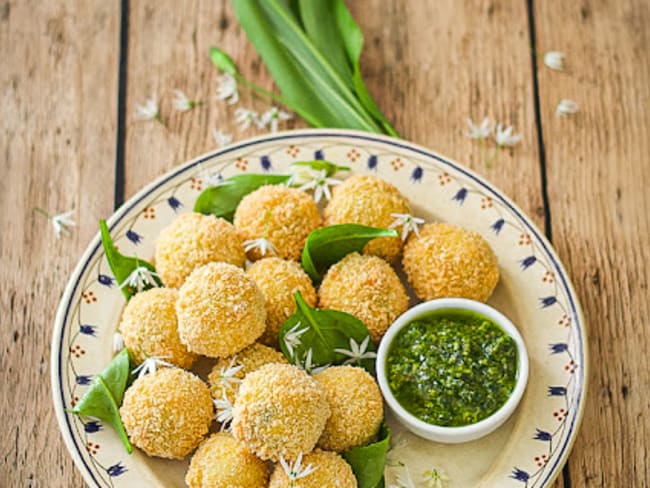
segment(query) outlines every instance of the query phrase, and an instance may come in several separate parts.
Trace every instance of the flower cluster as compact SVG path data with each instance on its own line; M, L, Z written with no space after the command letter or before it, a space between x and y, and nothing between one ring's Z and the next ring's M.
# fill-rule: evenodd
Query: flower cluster
M484 158L486 167L490 167L495 160L500 150L505 147L510 147L514 146L520 142L523 137L519 134L513 134L514 129L513 126L507 126L501 122L491 125L488 117L485 117L480 124L475 124L471 118L466 119L470 131L465 134L467 138L478 140L481 144L482 151L484 154ZM494 139L495 147L491 156L485 156L485 141L494 133Z

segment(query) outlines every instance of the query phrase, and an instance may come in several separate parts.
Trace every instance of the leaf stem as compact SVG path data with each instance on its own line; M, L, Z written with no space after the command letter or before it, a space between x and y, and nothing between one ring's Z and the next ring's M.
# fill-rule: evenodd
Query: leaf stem
M485 164L486 168L490 169L491 168L493 163L496 159L499 153L501 146L497 144L491 157L485 161Z
M52 217L49 213L42 209L38 207L34 207L32 210L43 215L49 220L53 219L52 218Z

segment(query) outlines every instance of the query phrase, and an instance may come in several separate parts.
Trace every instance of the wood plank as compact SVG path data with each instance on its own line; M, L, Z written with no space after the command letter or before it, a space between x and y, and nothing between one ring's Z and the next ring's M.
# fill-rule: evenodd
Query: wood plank
M588 0L569 2L550 0L535 3L534 15L537 31L537 51L540 57L549 50L563 50L567 56L565 72L550 71L539 59L538 67L543 133L546 151L548 186L554 242L574 279L587 319L592 369L583 425L568 466L572 486L647 486L650 478L647 444L650 434L649 400L650 374L648 319L649 313L650 249L647 238L650 228L650 198L647 191L650 169L648 162L650 125L649 43L650 7L647 2L635 0L604 2ZM563 97L577 101L581 110L573 116L557 117L554 110Z
M0 185L0 305L0 382L3 392L0 398L1 433L0 476L2 486L82 486L82 480L63 444L51 403L50 372L50 346L52 326L60 295L80 254L97 230L97 218L111 214L113 203L115 124L118 60L119 5L113 2L55 1L2 2L0 6L0 89L3 115L0 119L0 145L3 151ZM33 212L32 207L40 207L54 213L75 209L75 219L79 225L71 235L56 241L51 224L42 216Z

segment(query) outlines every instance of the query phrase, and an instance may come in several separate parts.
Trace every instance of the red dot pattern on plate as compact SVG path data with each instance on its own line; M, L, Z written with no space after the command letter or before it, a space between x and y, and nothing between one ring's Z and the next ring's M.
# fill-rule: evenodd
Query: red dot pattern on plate
M192 177L190 180L190 188L194 190L201 191L203 187L203 182L201 178Z
M79 398L78 396L74 396L71 400L70 402L71 406L72 407L74 408L79 400Z
M404 166L404 162L400 159L402 158L396 157L398 158L393 159L390 163L392 167L396 172Z
M566 314L564 314L560 319L557 324L565 327L569 327L571 323L571 318Z
M451 183L452 180L449 174L445 172L446 173L439 174L438 177L439 182L440 186L444 186L449 183Z
M559 421L561 421L565 419L568 413L568 411L563 408L553 412L553 416Z
M353 163L357 161L360 157L361 155L357 150L353 148L347 154L348 159Z
M549 271L547 271L544 275L542 279L543 282L548 283L553 283L555 280L555 275L553 272Z
M77 358L79 358L83 356L86 352L80 345L75 345L70 348L70 353L73 355Z
M292 144L291 146L290 144L286 150L286 153L295 158L300 152L300 148Z
M519 238L519 242L518 242L520 246L526 245L530 245L531 243L531 237L529 234L523 233L525 234L521 234Z
M91 442L87 442L86 446L86 450L91 454L95 456L100 448L100 445L96 443Z
M570 360L564 367L565 371L566 371L572 374L576 371L577 367L578 367L574 360Z
M151 207L148 207L143 210L143 217L146 219L155 219L156 217L155 212L155 208Z
M248 160L240 157L241 158L237 158L235 165L237 169L238 169L242 171L247 171L248 165Z
M88 290L90 291L83 292L82 294L82 298L88 305L97 301L97 298L92 290Z
M481 200L481 208L483 209L492 208L493 206L493 202L491 197L483 197Z
M547 454L543 454L535 457L534 460L538 467L540 467L540 468L546 465L548 461L548 457Z

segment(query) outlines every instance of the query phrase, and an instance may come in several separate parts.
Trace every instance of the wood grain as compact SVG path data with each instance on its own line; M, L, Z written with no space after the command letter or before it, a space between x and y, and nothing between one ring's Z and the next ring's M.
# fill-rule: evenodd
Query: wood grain
M50 345L53 320L60 295L81 252L97 229L97 219L112 212L113 191L117 65L119 11L114 3L74 1L23 1L18 3L2 2L0 6L0 91L2 116L0 120L0 146L2 150L0 189L0 383L1 448L0 457L0 485L4 487L35 487L82 486L81 478L63 444L51 403L50 378ZM32 212L34 206L56 213L74 209L78 227L71 236L56 240L51 224L42 216Z
M650 6L644 1L599 2L585 0L578 2L543 1L535 3L534 17L537 30L537 50L540 56L551 49L567 53L566 72L553 72L538 62L539 87L550 206L554 243L573 278L586 315L592 368L583 425L569 461L571 486L646 487L650 478L650 462L648 458L650 373L648 319L650 312L648 286L650 279L650 247L647 240L650 229L650 199L648 195L650 140L650 85L647 80L650 70L649 44ZM559 117L554 114L557 104L563 97L577 101L581 110L573 116Z

